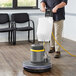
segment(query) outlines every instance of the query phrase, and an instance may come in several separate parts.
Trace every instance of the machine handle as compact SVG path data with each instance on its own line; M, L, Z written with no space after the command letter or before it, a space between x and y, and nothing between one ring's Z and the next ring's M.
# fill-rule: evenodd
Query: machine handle
M51 9L46 9L45 13L45 17L53 17L53 14Z

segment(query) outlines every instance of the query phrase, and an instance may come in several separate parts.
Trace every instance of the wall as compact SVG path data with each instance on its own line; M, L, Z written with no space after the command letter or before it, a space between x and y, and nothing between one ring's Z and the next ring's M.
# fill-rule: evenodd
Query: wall
M75 10L76 4L76 0L71 1L73 0L68 0L68 3L66 7L66 19L64 25L63 37L76 41L76 33L75 35L76 31L76 8Z
M76 13L76 9L73 8L76 6L76 4L75 6L76 0L70 1L72 0L69 0L68 3L68 5L66 7L66 19L64 23L63 37L76 41L76 33L75 35L76 29L75 31L76 27L75 25L76 23L76 19L75 21ZM23 9L25 10L0 10L0 13L5 13L5 12L9 14L10 15L13 13L20 13L21 12L25 13L25 12L29 13L30 17L30 19L34 20L35 24L35 31L37 31L38 18L42 16L44 16L44 14L40 12L39 8L38 10L27 10ZM22 40L27 40L27 32L17 32L17 41ZM8 38L7 33L0 33L0 42L7 42ZM40 0L39 1L39 3L38 7L40 7ZM4 26L0 26L1 28ZM32 35L31 33L31 37L32 39ZM18 26L20 26L19 23ZM37 40L37 35L36 38ZM24 25L24 24L23 23L23 25ZM36 33L35 32L35 34L36 34Z

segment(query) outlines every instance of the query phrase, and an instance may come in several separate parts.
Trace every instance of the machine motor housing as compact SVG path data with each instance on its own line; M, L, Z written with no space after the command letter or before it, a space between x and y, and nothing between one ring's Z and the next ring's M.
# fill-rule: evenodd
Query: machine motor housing
M43 45L38 44L35 44L31 45L31 62L44 62L44 57L45 51Z

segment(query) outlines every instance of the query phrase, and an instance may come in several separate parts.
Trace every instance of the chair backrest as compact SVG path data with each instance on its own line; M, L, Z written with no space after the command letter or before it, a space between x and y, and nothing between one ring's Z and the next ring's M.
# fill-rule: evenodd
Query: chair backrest
M0 13L0 24L3 24L9 22L9 15L6 13Z
M29 15L26 13L15 13L11 15L11 20L16 22L17 23L24 23L28 21L29 21Z

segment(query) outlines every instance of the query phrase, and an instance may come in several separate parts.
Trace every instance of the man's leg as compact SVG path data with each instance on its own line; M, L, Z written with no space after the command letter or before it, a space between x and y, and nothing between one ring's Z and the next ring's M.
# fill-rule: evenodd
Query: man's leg
M51 53L55 52L55 42L53 37L51 33L51 38L50 45L50 49L49 53ZM52 33L55 35L54 29L54 25L53 23L52 29Z
M62 40L62 35L63 25L63 21L65 20L61 20L59 21L55 21L54 24L55 34L55 38L60 45ZM59 58L60 56L60 47L55 41L55 50L56 54L55 52L55 58Z

